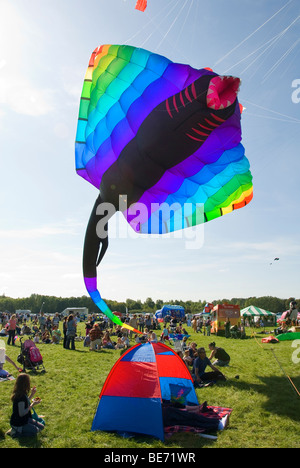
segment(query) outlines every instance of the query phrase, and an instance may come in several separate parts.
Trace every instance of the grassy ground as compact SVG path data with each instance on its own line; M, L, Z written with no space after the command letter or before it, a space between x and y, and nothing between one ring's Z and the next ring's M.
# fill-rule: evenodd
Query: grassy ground
M205 447L222 448L231 447L300 448L300 398L292 386L285 373L291 378L296 387L300 391L300 364L293 363L296 349L292 347L292 341L282 342L278 344L261 344L262 335L244 340L236 340L219 337L207 337L199 333L194 335L190 328L191 336L189 341L193 340L208 350L208 343L214 340L218 346L224 347L231 356L231 365L225 371L227 381L211 387L196 390L200 404L205 401L210 405L225 406L233 409L229 427L219 434L216 441L207 440L193 434L183 433L173 435L163 443L153 438L141 437L125 439L117 435L90 431L100 391L111 368L120 355L119 350L102 350L97 353L91 352L80 342L76 343L76 351L66 350L60 345L39 344L47 373L35 375L30 373L32 386L37 385L37 396L42 397L42 402L37 408L39 414L45 415L46 429L35 439L13 439L5 434L8 429L11 410L10 396L15 382L9 381L0 383L0 448L32 447L53 448L140 448L198 448ZM20 349L18 343L16 347L7 347L7 353L10 358L16 361ZM16 371L8 363L5 368L16 376ZM81 330L84 335L84 324L80 324Z

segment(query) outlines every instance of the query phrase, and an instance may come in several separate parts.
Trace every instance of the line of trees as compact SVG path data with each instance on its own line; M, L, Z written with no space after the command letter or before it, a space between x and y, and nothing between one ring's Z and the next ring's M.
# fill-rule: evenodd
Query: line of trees
M51 313L60 312L69 307L87 307L90 313L98 312L95 305L89 296L74 297L68 297L64 298L60 297L33 294L26 298L11 298L4 295L0 296L0 311L4 312L7 311L13 313L17 310L30 310L33 314L41 313L41 309L44 313ZM111 310L126 313L127 310L132 313L154 313L161 308L164 304L179 305L183 306L187 312L194 314L201 312L207 302L206 300L192 301L184 301L177 299L168 301L158 300L154 300L149 297L143 303L141 300L127 299L123 302L111 300L106 301ZM271 296L265 296L261 297L235 298L229 299L225 298L213 301L214 306L219 303L239 304L241 309L253 305L275 313L281 313L288 309L291 300L296 300L300 305L300 299L291 298L283 299Z

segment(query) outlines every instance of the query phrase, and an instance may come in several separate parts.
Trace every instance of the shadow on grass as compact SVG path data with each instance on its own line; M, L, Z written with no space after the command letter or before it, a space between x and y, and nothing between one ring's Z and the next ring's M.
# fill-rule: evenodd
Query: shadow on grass
M151 446L152 447L159 448L161 443L161 447L168 448L173 448L175 449L179 447L182 448L199 448L211 446L213 447L217 441L211 439L203 438L198 434L191 432L187 432L181 431L170 435L165 435L165 439L164 442L158 441L158 439L136 434L130 437L139 447L139 443L140 445L147 444L147 447ZM120 441L120 446L125 445L122 443L122 439L124 440L121 435L119 435ZM215 436L219 435L216 432Z
M33 437L17 437L13 439L17 442L20 447L33 448L40 448L44 445L40 437L40 435ZM1 428L0 433L0 441L10 437L8 434L6 434Z
M251 384L238 380L229 380L221 384L223 385L231 387L239 391L252 391L267 397L266 401L262 403L262 408L271 413L290 418L291 420L298 421L300 420L300 413L299 404L300 398L295 389L287 377L283 375L282 377L274 376L256 376L261 382L261 384ZM292 379L293 383L299 392L300 384L300 376Z
M20 447L33 448L41 448L43 445L43 443L39 435L35 437L20 437L16 439L14 439L18 441Z

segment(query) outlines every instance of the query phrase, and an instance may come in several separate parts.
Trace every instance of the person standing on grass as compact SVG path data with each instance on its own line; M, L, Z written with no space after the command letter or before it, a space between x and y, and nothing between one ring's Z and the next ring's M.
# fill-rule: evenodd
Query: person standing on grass
M227 316L225 324L225 336L226 338L230 338L231 335L230 332L231 323L229 318Z
M139 328L138 327L138 321L136 316L134 313L133 317L131 317L129 321L129 325L135 329ZM130 332L130 340L134 335L134 333L131 329Z
M66 342L66 349L70 349L70 344L72 350L75 350L75 340L77 327L76 325L76 321L74 320L74 316L71 314L70 314L67 320Z
M43 334L46 328L46 317L44 316L44 312L41 312L40 317L39 315L38 321L40 326L40 330Z
M206 335L209 336L210 336L211 332L211 320L208 318L205 324L206 331Z
M291 320L291 324L294 326L298 325L297 324L298 314L299 313L297 309L297 302L295 301L291 301L290 303L290 307L287 315L289 315L289 319Z
M8 322L8 333L9 337L8 338L7 345L8 345L12 344L13 347L15 344L15 338L17 322L16 320L16 316L17 315L13 314Z
M140 315L138 321L138 330L142 332L144 331L144 328L145 324L143 315Z
M63 337L64 335L63 342L63 348L67 349L66 348L67 340L67 329L68 317L66 317L68 316L64 317L63 324Z
M197 331L197 319L194 315L192 322L193 332L196 333Z

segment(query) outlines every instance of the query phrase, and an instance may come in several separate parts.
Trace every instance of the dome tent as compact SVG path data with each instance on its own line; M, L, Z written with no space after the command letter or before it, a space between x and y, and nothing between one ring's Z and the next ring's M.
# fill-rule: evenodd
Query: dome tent
M162 400L178 401L183 404L192 405L199 405L190 373L182 359L169 347L161 343L149 342L145 344L139 344L131 348L122 355L112 368L105 382L101 392L98 406L92 425L92 431L98 430L141 434L153 436L164 441L164 432L162 410Z

